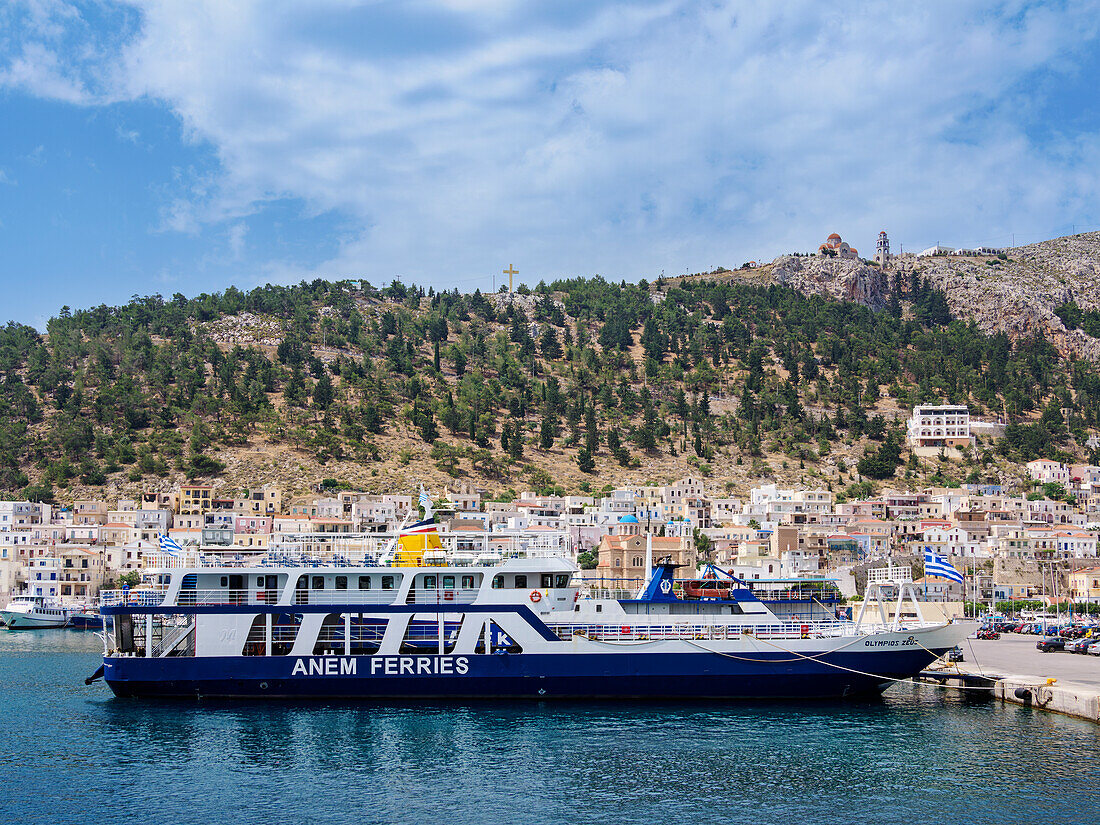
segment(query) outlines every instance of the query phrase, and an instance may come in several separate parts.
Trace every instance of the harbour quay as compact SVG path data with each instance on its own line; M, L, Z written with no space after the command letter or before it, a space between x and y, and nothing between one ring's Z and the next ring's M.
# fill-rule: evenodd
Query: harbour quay
M957 663L943 664L922 674L920 680L938 682L949 688L977 690L988 689L993 699L1081 718L1100 723L1100 656L1081 655L1058 651L1045 653L1036 648L1037 637L1007 634L996 640L969 639L962 646L964 661Z

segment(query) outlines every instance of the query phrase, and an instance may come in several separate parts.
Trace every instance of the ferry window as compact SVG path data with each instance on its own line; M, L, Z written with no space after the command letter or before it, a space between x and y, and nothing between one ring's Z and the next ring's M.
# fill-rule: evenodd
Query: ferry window
M597 604L595 608L595 609L597 613L602 612L602 604Z
M500 589L504 587L504 576L499 574L493 578L491 587L494 589Z
M552 587L552 574L541 574L541 588L548 588Z
M347 576L336 576L335 581L335 585L336 589L341 590L346 590L348 582Z
M256 585L259 589L264 587L264 577L259 575L256 579Z
M462 576L461 581L461 585L463 589L474 589L474 576Z
M325 580L323 576L312 576L312 589L323 590L325 587Z
M371 576L359 576L359 590L367 590L371 589Z
M442 587L445 589L455 589L455 576L443 576L442 583Z
M227 587L228 585L228 578L227 576L224 576L220 577L220 586L223 587Z
M527 587L527 575L515 575L515 588L523 588Z
M307 576L303 575L298 578L296 585L296 589L301 590L307 589L308 585L308 580Z
M394 587L394 576L385 576L385 575L381 577L381 585L383 590L392 590Z
M563 588L569 585L569 574L557 574L555 581L555 587L559 588Z
M427 589L434 589L437 585L437 577L434 575L425 575L423 579L423 587Z

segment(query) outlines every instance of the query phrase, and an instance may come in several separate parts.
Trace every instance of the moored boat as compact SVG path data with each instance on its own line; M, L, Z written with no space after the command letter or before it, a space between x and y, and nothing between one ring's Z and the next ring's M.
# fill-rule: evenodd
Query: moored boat
M77 608L70 613L69 620L67 627L79 630L102 630L104 627L104 617L95 609L81 608Z
M56 628L65 627L69 619L69 611L57 600L44 596L20 595L14 597L0 614L0 618L9 630Z
M509 558L483 565L398 566L373 563L359 565L265 559L253 566L183 566L147 571L151 589L103 592L102 613L113 618L114 631L106 634L102 676L117 696L416 698L572 698L587 697L740 698L832 698L879 693L895 681L911 677L956 645L973 629L968 623L869 624L827 617L793 620L776 615L744 582L733 580L720 597L692 597L667 562L653 565L651 577L633 598L597 598L583 595L576 565L565 558Z

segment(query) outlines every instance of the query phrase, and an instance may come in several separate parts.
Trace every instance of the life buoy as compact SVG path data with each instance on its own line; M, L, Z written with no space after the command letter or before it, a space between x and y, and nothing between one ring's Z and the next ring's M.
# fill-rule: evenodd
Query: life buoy
M626 634L628 634L632 632L632 628L629 626L622 626L621 629L621 633Z
M534 603L541 601L542 597L542 593L538 590L532 590L529 596L530 600Z

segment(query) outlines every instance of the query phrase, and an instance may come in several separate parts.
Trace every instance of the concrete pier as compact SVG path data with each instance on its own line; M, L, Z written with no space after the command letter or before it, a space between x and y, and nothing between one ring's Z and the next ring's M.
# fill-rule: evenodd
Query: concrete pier
M992 695L999 700L1064 714L1100 723L1100 657L1059 652L1043 653L1035 648L1038 637L1009 635L993 641L970 640L962 645L965 661L956 665L941 665L921 674L922 681L935 681L947 687L992 687Z
M998 680L994 686L994 696L1002 701L1015 703L1100 722L1100 690L1089 686L1071 682L1063 682L1052 679L1039 680L1032 676L1011 675Z

